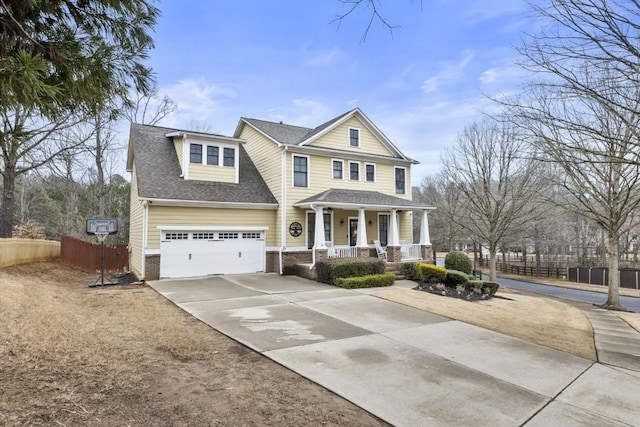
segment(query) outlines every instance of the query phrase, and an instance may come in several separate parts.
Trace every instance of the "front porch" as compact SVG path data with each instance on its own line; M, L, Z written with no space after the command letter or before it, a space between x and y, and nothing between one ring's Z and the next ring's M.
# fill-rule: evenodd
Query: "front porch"
M430 256L425 257L421 247L425 246L430 251L432 245L425 245L401 242L399 247L391 247L391 246L376 248L375 243L365 248L360 248L353 246L344 245L334 246L329 243L327 245L327 259L348 258L359 258L376 257L382 259L386 262L405 262L429 259ZM383 250L385 255L380 255L380 248ZM398 253L400 254L398 259Z

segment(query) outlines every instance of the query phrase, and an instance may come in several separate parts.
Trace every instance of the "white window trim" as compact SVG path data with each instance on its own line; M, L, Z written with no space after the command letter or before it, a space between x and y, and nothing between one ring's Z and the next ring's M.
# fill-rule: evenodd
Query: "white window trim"
M395 194L399 194L406 195L407 193L407 169L408 168L395 166L394 169L394 190ZM396 179L396 169L400 169L404 170L404 191L403 193L399 193L397 192Z
M383 216L387 216L388 218L387 223L387 227L389 228L391 223L390 218L391 213L389 212L379 212L377 216L378 221L376 229L377 239L379 242L380 240L380 223L381 225L380 217ZM387 240L389 236L389 229L387 229Z
M377 180L377 168L375 163L366 162L365 164L364 173L364 182L375 183ZM373 181L368 181L367 178L367 173L366 169L368 165L374 166L373 167Z
M311 170L310 163L310 156L301 154L292 154L291 159L291 184L292 188L311 188L310 175L311 177L310 170ZM307 159L307 186L303 187L295 186L295 169L294 171L295 163L295 157L303 157Z
M305 237L305 245L303 250L308 250L309 242L308 236L309 224L309 213L317 213L313 210L306 210L305 213L305 233L304 231ZM334 233L335 229L334 222L334 211L329 211L325 208L323 210L323 214L330 214L330 227L331 225L330 234L330 238L331 236L330 242L334 242ZM315 226L315 220L314 222L314 228Z
M347 138L348 136L347 143L348 147L355 148L361 148L362 144L361 135L361 129L356 127L348 127L348 131ZM355 145L351 145L351 130L356 130L358 133L358 145L354 146Z
M344 164L344 160L340 159L331 159L331 178L334 180L345 180L345 173ZM342 165L342 178L335 178L333 175L333 170L334 162L340 162Z
M349 176L348 180L350 181L359 182L361 181L362 175L361 166L360 162L356 161L350 161L348 162L349 166L349 171L348 169ZM351 164L357 164L358 166L358 179L356 180L351 179Z

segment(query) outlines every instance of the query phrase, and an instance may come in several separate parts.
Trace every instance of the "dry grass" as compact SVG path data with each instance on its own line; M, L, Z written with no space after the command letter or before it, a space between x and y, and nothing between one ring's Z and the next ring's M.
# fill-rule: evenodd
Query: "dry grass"
M640 332L640 313L621 312L617 311L613 311L611 312L615 314L631 326L631 327Z
M597 360L592 327L585 315L578 309L553 299L523 294L517 291L506 291L501 289L498 294L511 300L496 298L486 301L471 302L432 294L418 290L400 289L376 294L383 298L478 326L592 360Z
M132 285L103 288L86 288L96 277L51 263L39 263L0 270L0 425L128 425L145 426L168 425L210 426L223 425L382 425L379 421L350 403L223 336L180 310L148 287Z

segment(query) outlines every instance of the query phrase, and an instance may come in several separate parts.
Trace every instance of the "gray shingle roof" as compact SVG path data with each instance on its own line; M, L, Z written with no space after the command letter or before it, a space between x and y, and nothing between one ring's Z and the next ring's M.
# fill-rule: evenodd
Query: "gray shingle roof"
M245 118L243 119L281 144L290 145L295 145L304 140L306 135L314 129L272 122L257 119Z
M313 203L322 204L326 206L335 205L353 205L350 207L365 206L374 206L394 208L398 208L431 209L432 207L423 204L374 191L353 190L345 189L330 189L305 199L298 201L293 205L305 205Z
M232 203L243 203L278 204L276 200L241 144L239 154L239 184L229 183L189 180L185 180L180 177L182 173L172 140L164 135L177 129L135 124L130 128L130 140L133 145L133 159L135 167L139 196L143 198Z

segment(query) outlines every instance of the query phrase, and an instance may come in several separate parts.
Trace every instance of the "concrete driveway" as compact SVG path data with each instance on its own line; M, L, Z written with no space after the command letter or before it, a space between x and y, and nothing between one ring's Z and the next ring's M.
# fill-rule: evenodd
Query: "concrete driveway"
M338 394L393 425L404 426L463 426L480 425L503 426L610 426L639 425L640 372L605 366L571 355L376 297L377 293L390 289L345 290L295 277L270 274L250 274L149 282L152 287L184 310L223 333ZM393 287L414 287L411 281L398 281Z

